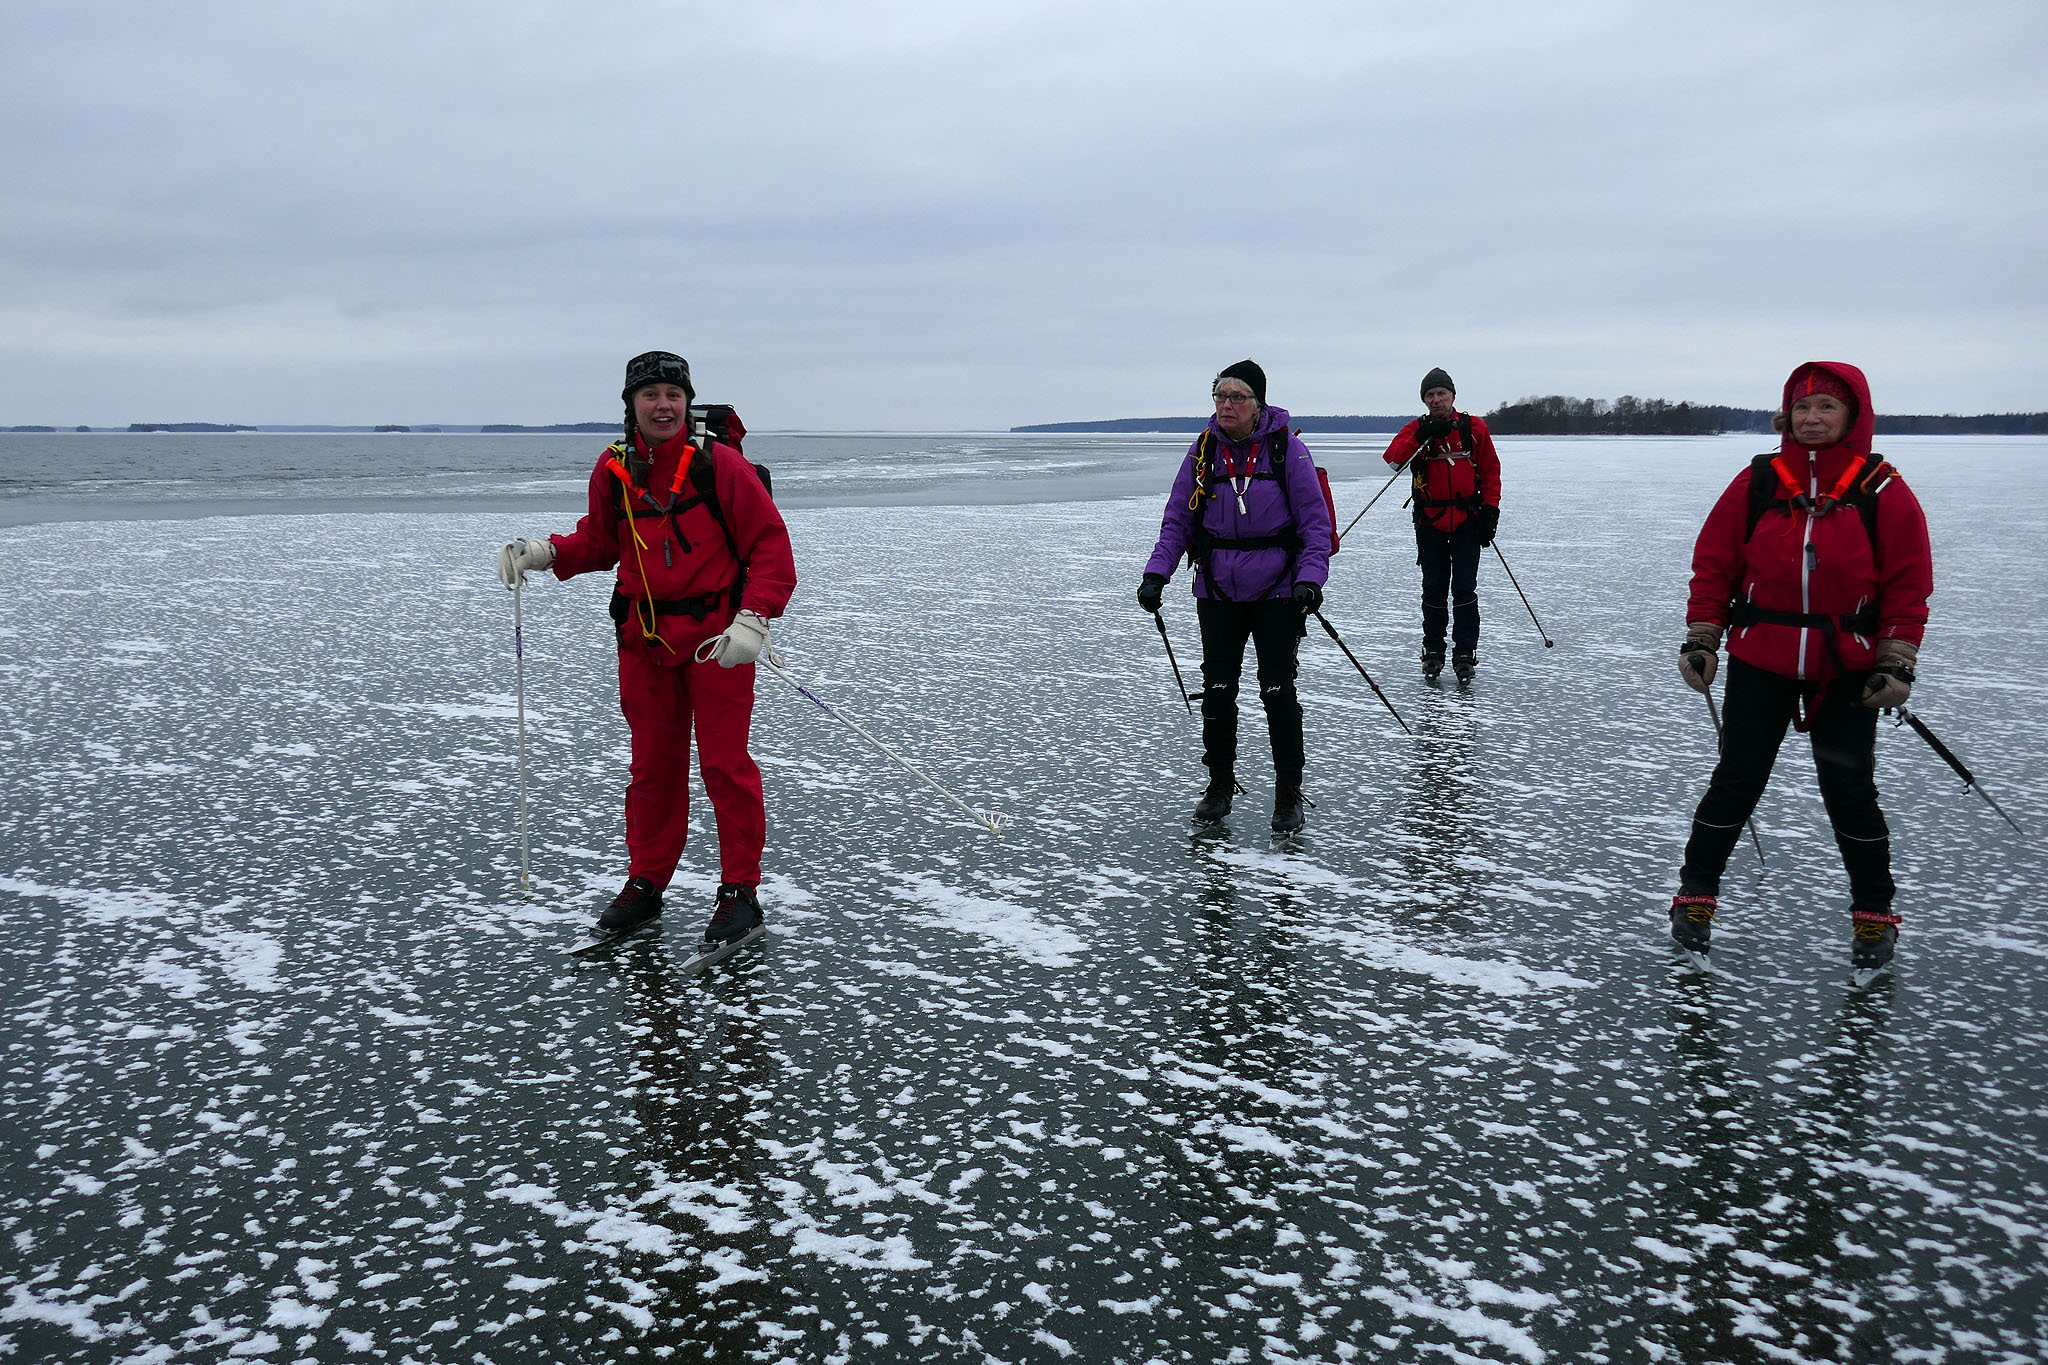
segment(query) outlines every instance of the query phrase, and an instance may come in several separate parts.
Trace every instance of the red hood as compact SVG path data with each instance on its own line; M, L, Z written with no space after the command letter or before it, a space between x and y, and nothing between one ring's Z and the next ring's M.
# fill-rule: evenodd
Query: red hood
M1841 441L1824 449L1853 457L1870 455L1874 436L1874 416L1867 379L1859 368L1842 362L1814 361L1801 364L1788 375L1781 398L1780 411L1789 416L1793 400L1792 389L1794 380L1809 368L1818 368L1832 374L1848 386L1856 397L1857 411L1849 430ZM1796 441L1788 428L1781 440L1781 452L1787 455L1803 455L1807 448Z

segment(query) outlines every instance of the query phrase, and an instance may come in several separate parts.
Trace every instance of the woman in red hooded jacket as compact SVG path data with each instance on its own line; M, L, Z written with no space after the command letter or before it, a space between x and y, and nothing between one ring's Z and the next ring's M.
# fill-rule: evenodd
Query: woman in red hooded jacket
M1756 457L1719 498L1697 538L1680 671L1688 686L1709 693L1725 631L1729 656L1722 754L1697 810L1671 912L1673 939L1692 952L1708 950L1721 874L1768 780L1788 724L1809 735L1821 792L1849 878L1853 967L1874 970L1891 960L1897 935L1888 835L1875 784L1876 712L1903 704L1910 692L1934 582L1926 518L1914 494L1871 448L1874 420L1867 381L1858 368L1835 362L1809 362L1795 370L1785 385L1779 452Z
M627 882L597 923L599 934L623 934L657 916L688 834L689 756L692 732L718 832L721 881L704 939L708 945L742 938L763 919L757 896L766 826L761 773L748 751L756 660L768 644L769 621L783 613L797 582L786 524L750 462L735 448L707 439L702 450L692 440L690 408L694 393L687 361L669 352L648 352L628 362L624 388L626 436L599 456L588 486L588 511L571 534L511 541L500 550L498 573L508 589L529 570L551 569L558 579L617 568L611 614L617 626L620 702L632 738L624 824L629 863ZM701 493L697 476L708 464L715 502Z

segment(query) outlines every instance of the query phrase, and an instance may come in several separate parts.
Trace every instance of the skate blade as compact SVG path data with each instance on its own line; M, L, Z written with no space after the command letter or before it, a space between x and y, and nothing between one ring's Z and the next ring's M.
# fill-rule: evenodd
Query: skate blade
M1862 989L1871 985L1889 970L1889 963L1877 967L1853 969L1850 980L1853 989Z
M658 922L657 918L618 933L590 933L570 945L565 951L569 956L583 956L601 949L619 944L651 928Z
M1713 963L1707 952L1681 948L1680 951L1691 970L1707 975L1724 975Z
M723 960L768 933L764 922L755 926L739 939L702 950L679 966L678 971L686 975L701 971Z

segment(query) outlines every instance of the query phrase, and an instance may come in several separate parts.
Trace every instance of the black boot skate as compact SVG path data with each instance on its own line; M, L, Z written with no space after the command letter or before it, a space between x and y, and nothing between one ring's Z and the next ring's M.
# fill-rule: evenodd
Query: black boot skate
M1707 969L1709 963L1708 954L1711 947L1711 931L1717 907L1716 896L1680 894L1674 896L1670 909L1671 935L1674 941L1691 959L1695 967Z
M1305 822L1304 806L1305 800L1299 786L1282 786L1276 788L1273 814L1271 820L1271 829L1276 836L1292 834L1302 829Z
M703 942L706 949L740 941L764 923L755 888L745 884L728 882L720 884L714 911L704 931Z
M1199 824L1212 824L1222 820L1232 810L1235 781L1233 775L1212 778L1203 796L1192 813L1192 820Z
M1440 677L1445 661L1445 655L1441 648L1425 648L1420 659L1422 672L1426 681L1434 682Z
M1452 657L1452 667L1458 682L1469 683L1473 678L1476 671L1477 657L1475 652L1455 651Z
M572 955L580 955L621 942L652 922L659 916L662 906L662 894L646 877L630 877L622 889L592 927L567 950Z
M1852 983L1858 986L1867 985L1893 960L1901 917L1884 910L1852 907Z
M631 877L598 920L596 928L600 934L621 935L638 928L659 915L662 907L662 893L645 877Z

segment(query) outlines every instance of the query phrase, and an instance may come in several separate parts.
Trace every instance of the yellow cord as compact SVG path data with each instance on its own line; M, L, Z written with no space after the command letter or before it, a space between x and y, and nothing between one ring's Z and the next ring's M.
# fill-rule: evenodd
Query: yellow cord
M621 485L622 504L635 551L635 562L641 578L644 601L634 603L636 624L640 626L644 639L653 641L672 654L676 651L654 629L658 620L646 574L642 554L646 544L637 531L637 522L631 506L631 494L623 479Z

